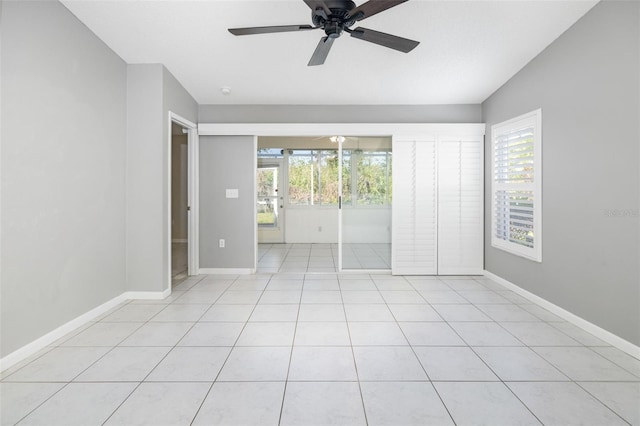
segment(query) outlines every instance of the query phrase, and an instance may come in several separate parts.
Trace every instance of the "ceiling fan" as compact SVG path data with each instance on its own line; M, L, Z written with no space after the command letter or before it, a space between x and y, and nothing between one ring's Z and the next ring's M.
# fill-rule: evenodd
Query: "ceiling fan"
M357 7L352 0L303 0L312 11L312 25L293 25L237 28L229 29L229 32L235 35L246 35L285 32L293 32L320 29L324 30L326 36L321 38L307 66L323 65L335 39L341 36L343 32L347 32L353 37L403 52L407 53L414 49L420 42L361 27L350 28L357 22L398 5L409 0L370 0Z

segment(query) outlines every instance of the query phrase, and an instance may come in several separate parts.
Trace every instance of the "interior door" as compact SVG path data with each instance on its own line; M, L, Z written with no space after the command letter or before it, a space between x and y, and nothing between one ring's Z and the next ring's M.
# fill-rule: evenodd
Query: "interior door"
M256 184L257 192L257 206L258 240L259 243L284 243L284 195L282 190L283 186L282 160L274 159L266 160L259 160L257 174L257 180Z

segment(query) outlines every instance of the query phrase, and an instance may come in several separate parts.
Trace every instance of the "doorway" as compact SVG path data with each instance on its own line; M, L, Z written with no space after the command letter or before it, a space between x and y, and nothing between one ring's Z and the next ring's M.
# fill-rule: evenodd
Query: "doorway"
M165 229L164 237L165 267L165 289L170 292L173 286L187 277L198 274L199 265L198 206L198 149L199 143L198 132L196 124L174 113L169 110L165 142L166 164L167 170L165 182Z
M189 261L188 252L188 213L189 209L188 194L188 130L176 122L172 122L171 129L171 275L172 287L187 278Z
M389 271L391 266L391 137L321 136L317 137L258 137L258 167L256 179L258 236L258 270L264 272L307 272L378 271Z

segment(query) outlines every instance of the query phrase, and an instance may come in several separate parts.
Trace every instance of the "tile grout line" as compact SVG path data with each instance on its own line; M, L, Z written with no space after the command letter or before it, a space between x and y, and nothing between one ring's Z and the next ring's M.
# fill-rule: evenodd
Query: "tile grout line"
M602 401L595 395L586 388L582 386L579 382L576 381L575 384L593 398L599 402L612 412L614 414L624 421L626 423L631 426L631 422L627 421L624 417L604 402ZM595 383L604 383L600 381L599 381ZM638 383L636 382L627 382L630 383Z
M527 404L524 403L520 398L485 361L473 348L458 332L455 328L450 325L449 321L444 320L449 326L467 346L482 363L497 377L499 381L526 409L541 425L545 425L544 424ZM528 346L518 338L511 333L506 329L500 325L497 321L492 321L497 324L510 335L518 341L523 344L523 346L528 348ZM454 288L449 286L451 289L465 299L469 301L470 305L477 308L476 304L471 301L463 295L459 293ZM445 285L449 285L447 283L443 281Z
M237 275L233 280L204 312L192 325L178 341L171 348L164 356L149 372L142 381L121 381L117 382L103 381L94 382L90 381L75 381L75 379L92 367L110 353L117 347L129 347L127 346L120 346L122 343L141 328L150 323L162 323L166 321L151 321L167 309L171 305L191 305L199 303L191 303L185 304L175 303L178 299L175 300L163 307L146 321L140 322L140 326L133 330L118 343L106 352L74 377L71 381L51 382L49 383L63 383L62 387L55 392L19 420L23 420L60 392L71 384L76 383L138 383L105 421L112 417L117 411L158 367L171 352L177 348L180 341L192 330L195 325L207 321L201 321L204 316L212 309L217 301L225 294L229 291L235 291L230 288L241 279ZM253 305L250 315L244 323L242 328L217 374L215 379L211 384L192 420L194 421L216 382L226 382L218 379L231 354L236 347L245 347L237 345L239 339L248 324L260 301L267 290L268 284L277 274L269 274L269 280L262 290L259 298ZM507 387L520 403L526 407L537 420L537 416L529 408L515 393L507 384L513 382L538 383L542 381L535 380L514 380L507 383L499 376L495 372L487 363L475 350L474 347L470 346L449 323L444 317L442 322L446 324L459 336L466 346L460 346L470 348L472 351L498 379L500 383ZM301 302L307 279L306 275L303 278L303 289L300 294L299 300L297 304L297 315L295 323L293 339L290 353L284 392L280 412L280 419L281 421L283 411L287 385L289 381L289 375L292 363L292 357L302 304ZM340 283L339 274L336 274L338 280L342 303L342 309L345 316L351 349L364 413L366 421L367 414L360 380L355 359L354 347L351 338L348 319L346 315L346 308L343 297L344 291ZM567 377L568 381L558 380L546 380L542 382L559 383L573 383L609 410L626 422L626 421L621 415L598 398L581 385L577 380ZM389 302L383 297L380 289L371 276L368 279L372 280L377 292L382 298L384 305L390 312L394 320L414 354L417 358L414 347L408 340L396 316L390 308ZM577 340L578 346L566 346L570 348L586 348L600 358L609 362L624 371L628 373L633 377L637 377L635 374L594 350L592 346L588 346ZM564 346L550 345L546 345L530 346L521 341L523 345L518 347L526 348L530 350L547 363L555 370L566 376L560 369L536 352L535 348L547 347L560 348ZM525 323L528 321L497 321L491 317L492 322L497 324L506 332L520 342L520 339L503 326L502 323L511 322L521 322ZM540 323L548 325L570 339L575 340L572 336L562 330L555 327L548 321L539 318ZM34 361L49 353L48 351L13 372L3 379L2 382L6 382L11 376L27 366ZM483 312L476 303L470 301L461 294L455 288L447 286L453 291L469 302L463 305L473 306ZM427 380L432 383L433 388L448 412L448 407L444 403L441 397L421 362L419 362L423 370L427 376ZM92 326L82 330L53 347L53 349L63 347L62 345L69 340L87 330ZM585 380L582 382L609 383L617 383L621 381L609 380ZM419 295L421 298L426 300L428 306L432 306L428 301L423 294L416 290L410 280L409 283ZM128 301L113 312L108 315L110 315L125 307L135 305ZM509 303L504 303L504 305L521 306L517 303L508 299ZM442 380L437 382L470 382L467 380L454 380L450 381ZM103 320L95 321L94 325L98 323L109 323L104 316ZM191 291L196 284L205 279L202 278L185 292ZM640 379L631 381L622 381L625 383L638 383ZM381 345L390 347L397 346L408 346L406 345ZM476 347L496 347L491 345L484 345ZM190 383L204 383L199 381L186 381ZM322 382L322 380L311 380L308 382ZM172 322L193 322L191 321L167 321ZM491 289L486 290L496 293L498 291ZM386 382L382 380L376 381L372 380L372 382ZM22 382L9 382L7 383L24 383ZM498 381L492 381L489 383L498 383ZM436 311L436 314L441 317L440 313ZM79 346L82 347L95 347L93 346ZM470 381L473 382L486 382L484 381ZM264 347L262 346L249 346L252 347ZM490 321L478 321L488 323ZM230 304L226 306L232 306L235 304ZM126 321L129 322L139 322L137 321ZM269 322L279 322L277 321L266 321ZM149 347L147 346L136 346L139 347ZM246 382L244 381L233 381L236 382ZM477 282L474 278L470 279ZM322 304L312 304L315 305L324 305ZM612 347L609 345L603 347ZM449 347L443 345L438 346Z
M190 423L191 426L195 420L200 412L202 408L224 368L230 357L236 347L237 343L240 338L259 302L268 284L268 281L259 298L255 303L251 312L244 323L242 328L238 334L230 350L212 382L204 396L193 417ZM217 300L229 289L227 288L219 297ZM272 279L273 275L270 275L269 281ZM238 281L237 277L234 281Z
M355 352L354 346L352 340L348 317L346 312L346 308L344 303L343 292L341 288L339 278L338 283L340 290L340 295L342 302L342 306L345 317L345 322L349 339L355 372L359 390L362 407L365 423L367 425L369 424L366 407L363 394L361 381L360 380L360 374L358 370L358 366L356 361Z
M457 424L453 416L448 407L445 403L440 393L434 384L427 371L417 354L413 346L409 340L392 310L389 308L388 304L384 298L382 299L385 300L385 305L391 314L397 326L405 338L411 350L415 357L425 374L430 384L448 415L454 425ZM417 293L427 302L427 306L430 306L432 310L433 308L420 292ZM408 284L417 291L411 282L407 280ZM440 314L434 309L437 315L444 320Z
M129 399L133 393L140 388L140 387L145 381L160 364L168 355L168 354L172 352L184 338L193 328L198 321L192 323L192 325L184 334L171 348L162 358L145 376L142 380L138 382L138 385L134 387L134 388L123 400L111 413L105 420L102 424L106 424L109 420ZM165 307L155 315L150 318L145 324L150 323L153 318L161 312L164 311ZM201 314L200 319L209 311L215 302L206 310ZM204 277L198 281L186 291L190 291L193 287L205 279ZM216 299L216 302L220 298L224 291ZM167 307L170 305L170 303ZM207 394L208 396L208 391ZM205 397L206 399L206 394ZM203 401L204 403L204 398Z
M278 421L278 425L281 425L287 389L289 381L289 377L293 356L293 352L295 345L295 341L296 337L301 305L301 301L303 295L306 278L303 278L302 287L299 300L294 329L293 337L291 345L291 349L289 354L289 358L283 391L282 399Z
M560 383L572 383L582 388L578 383L545 358L540 355L534 348L537 347L567 347L571 348L576 347L587 347L576 340L575 342L580 344L577 346L559 346L555 345L547 346L531 346L527 344L508 330L498 321L494 320L494 322L523 345L522 347L527 348L547 363L552 368L567 378L567 381L557 381ZM514 382L538 383L541 381L525 381L521 380L513 381L504 381L486 362L475 350L473 346L467 343L469 348L486 366L514 396L541 424L545 424L542 421L533 411L515 392L507 383ZM619 417L622 418L618 413L612 410L602 401L594 396L595 399ZM469 301L470 304L478 309L477 305L458 292L455 288L451 289L460 295L460 296ZM465 339L456 332L458 331L451 327L459 336L466 343ZM540 322L550 326L547 321L541 320ZM517 304L510 301L510 304L518 306ZM575 340L570 336L565 333L571 340ZM556 382L546 380L543 382ZM563 330L559 330L554 327L553 328L561 332ZM493 290L489 289L488 291L496 292Z
M618 349L610 345L608 346L584 346L592 352L593 352L598 356L612 363L625 371L631 375L637 378L637 381L640 381L640 374L637 374L631 371L627 368L610 359L593 349L594 347L609 348L609 347ZM632 359L637 360L636 358L632 357Z
M125 337L120 340L120 342L113 346L89 365L77 374L70 380L64 382L65 384L61 388L24 416L16 423L18 423L23 420L61 391L73 383L74 383L77 378L96 364L110 353L114 351L122 342L128 338L138 330L150 322L151 318L163 311L166 307L166 306L150 317L147 321L141 322L141 325ZM100 323L109 316L123 308L131 305L130 300L119 308L108 315L97 321L95 321L93 325ZM118 407L127 400L132 393L139 387L142 382L138 382L138 385L134 387L130 393L129 393ZM61 344L75 337L90 327L86 328L68 339L64 340ZM16 373L31 363L30 362L7 377L7 378ZM101 346L80 346L83 347L103 347ZM112 414L108 416L105 422L113 415L113 411ZM61 347L60 345L53 348ZM1 381L5 382L6 378Z

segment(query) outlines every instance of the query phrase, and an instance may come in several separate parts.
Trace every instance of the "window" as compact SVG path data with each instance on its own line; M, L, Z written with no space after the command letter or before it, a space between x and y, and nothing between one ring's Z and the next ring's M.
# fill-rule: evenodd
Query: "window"
M288 205L337 205L339 193L338 189L338 150L288 150ZM356 205L370 206L375 205L391 205L391 151L377 151L343 150L343 159L342 168L343 178L342 187L343 205L351 206Z
M288 194L288 204L293 205L337 205L339 193L338 186L338 150L289 150L289 164L288 173L289 177ZM350 161L347 161L348 156L343 156L343 187L348 190L350 186L349 178Z
M292 205L312 205L314 187L313 182L313 151L307 150L293 150L289 152L288 163L288 174L289 178L288 191L288 203Z
M537 110L491 127L492 156L492 246L523 257L540 262L542 258L541 223L541 180L541 110Z
M284 154L284 150L280 148L259 148L258 151L257 155L259 159L276 159L283 158Z
M358 205L391 205L391 152L385 151L365 151L356 153L357 163L356 177L357 185L357 196L356 201Z

